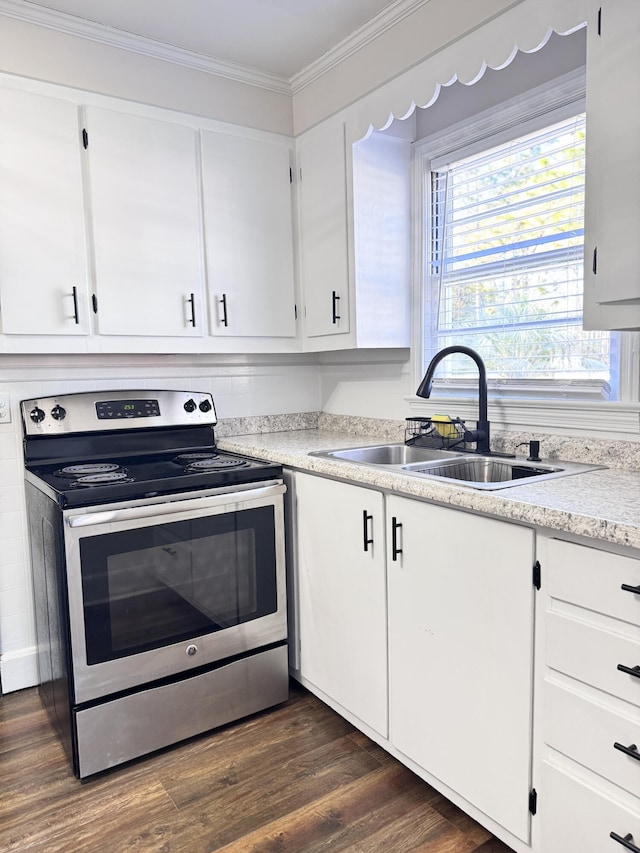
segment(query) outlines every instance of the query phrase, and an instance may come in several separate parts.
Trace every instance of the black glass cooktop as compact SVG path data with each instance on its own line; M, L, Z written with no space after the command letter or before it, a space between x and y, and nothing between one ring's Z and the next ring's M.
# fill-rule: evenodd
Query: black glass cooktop
M243 484L283 477L280 465L231 454L211 446L199 448L190 448L186 451L170 451L158 454L122 456L77 460L67 459L27 465L28 478L31 482L49 492L63 506L87 506L106 502Z

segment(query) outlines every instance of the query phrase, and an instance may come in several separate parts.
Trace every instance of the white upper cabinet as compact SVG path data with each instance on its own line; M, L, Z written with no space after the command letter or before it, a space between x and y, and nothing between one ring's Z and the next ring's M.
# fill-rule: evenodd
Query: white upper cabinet
M303 297L304 334L308 338L323 336L345 335L350 331L349 302L346 146L344 121L330 120L302 135L298 140L299 214L300 261Z
M585 243L584 324L587 329L639 329L640 324L640 160L638 149L640 138L640 111L637 106L640 95L640 4L635 0L602 0L601 9L595 8L588 24L587 59L587 178Z
M203 260L197 132L186 126L89 106L86 110L87 150L97 305L97 324L100 335L147 335L173 337L201 336L206 328L203 300L204 264Z
M291 145L287 142L271 141L203 131L201 135L205 239L211 334L218 336L272 337L276 338L295 337L296 333L291 184Z
M410 162L413 121L399 122L383 133L374 132L365 139L354 143L349 142L352 130L344 121L332 118L301 136L298 141L300 266L304 307L304 348L312 350L363 347L400 347L409 345L410 321Z
M2 333L12 335L86 335L89 330L87 298L87 270L82 192L81 152L77 105L70 102L10 89L0 89L0 320Z

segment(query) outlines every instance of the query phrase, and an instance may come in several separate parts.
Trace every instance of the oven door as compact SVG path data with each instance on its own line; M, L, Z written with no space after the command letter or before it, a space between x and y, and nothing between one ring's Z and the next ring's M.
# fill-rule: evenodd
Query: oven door
M64 512L65 542L73 682L76 703L81 703L197 669L286 639L283 483L273 482L198 493L71 510Z

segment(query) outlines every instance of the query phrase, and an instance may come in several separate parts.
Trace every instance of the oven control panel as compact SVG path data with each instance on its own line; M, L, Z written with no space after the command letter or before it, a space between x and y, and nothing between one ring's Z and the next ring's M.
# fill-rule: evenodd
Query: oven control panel
M192 425L215 425L217 421L212 395L207 392L179 391L110 391L86 392L24 400L20 405L25 436L80 433L109 430L157 427L176 427Z

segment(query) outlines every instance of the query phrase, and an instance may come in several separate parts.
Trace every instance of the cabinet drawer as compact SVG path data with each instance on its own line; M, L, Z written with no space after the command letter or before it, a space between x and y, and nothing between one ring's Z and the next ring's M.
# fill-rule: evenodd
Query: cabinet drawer
M539 849L547 853L624 853L625 847L610 837L610 833L614 832L622 838L631 833L634 844L640 848L640 800L633 811L543 761L539 807L541 820L542 843Z
M640 679L617 669L618 665L623 665L632 669L640 664L640 641L557 613L549 612L546 619L547 644L546 649L546 662L548 666L624 700L640 706Z
M621 589L623 585L640 588L640 560L558 540L550 539L548 545L548 589L551 596L633 624L640 624L640 594Z
M640 761L614 747L614 742L628 747L633 744L640 748L640 709L636 713L636 721L622 716L558 685L547 681L544 687L544 739L547 744L635 795L640 791Z

